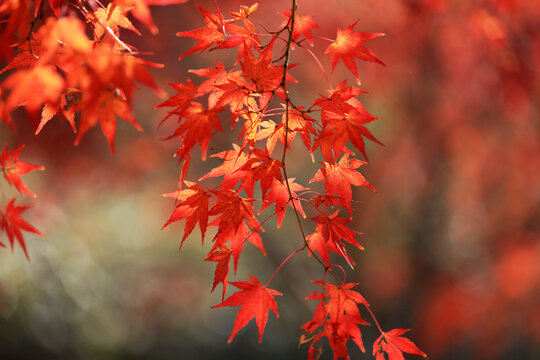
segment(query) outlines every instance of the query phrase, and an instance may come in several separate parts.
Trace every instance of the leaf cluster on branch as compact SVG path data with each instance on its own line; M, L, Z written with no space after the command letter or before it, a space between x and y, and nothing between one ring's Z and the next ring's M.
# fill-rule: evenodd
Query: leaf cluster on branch
M349 358L347 344L350 340L365 352L360 327L367 324L359 312L363 308L369 313L381 334L374 345L373 354L380 360L386 353L390 360L403 359L402 352L427 356L402 335L406 330L383 331L362 295L353 289L358 285L340 278L334 270L343 268L331 261L330 253L335 253L353 268L355 261L347 252L348 245L361 249L356 232L349 227L353 213L353 187L373 188L358 169L367 162L365 139L381 144L366 126L376 118L365 109L358 97L367 92L361 89L356 60L384 64L363 44L385 34L356 32L354 24L338 30L335 39L312 35L318 27L312 15L299 15L295 0L288 11L280 13L286 20L273 32L252 18L259 5L242 6L228 17L223 15L216 4L215 12L199 7L206 26L176 34L198 42L180 57L216 49L235 49L236 57L232 64L215 63L215 67L191 70L200 80L169 84L177 93L157 106L168 111L162 122L174 123L175 130L167 139L178 139L181 143L175 154L181 166L177 191L164 195L174 199L178 204L164 227L178 221L186 221L180 247L198 225L203 243L209 226L215 228L211 248L204 260L217 263L212 291L221 283L223 300L215 308L240 306L229 341L254 317L261 341L270 310L279 316L275 297L282 294L268 286L288 260L302 251L321 265L321 279L313 282L322 288L306 299L319 301L312 319L304 325L300 344L309 343L308 359L317 359L322 351L322 338L327 338L335 358ZM150 16L148 6L185 2L181 0L114 0L105 5L96 0L54 0L44 1L16 0L0 4L0 16L4 21L1 42L0 56L10 61L0 72L9 74L1 84L0 119L15 130L10 113L21 106L30 114L41 114L36 134L53 118L65 118L76 134L75 145L89 129L99 124L113 154L117 116L140 130L130 107L138 82L163 95L148 69L162 66L140 59L138 50L120 39L120 28L140 34L127 16L132 15L155 33L158 29ZM249 281L230 281L239 291L227 295L231 263L235 273L247 241L266 254L262 234L267 221L275 215L280 228L287 211L296 218L299 230L299 249L288 255L265 284L251 274ZM328 91L303 106L294 102L290 85L298 82L292 74L302 64L292 64L293 53L298 51L307 53L321 69L321 79L326 81ZM241 129L238 141L228 150L210 155L222 161L220 165L210 170L196 182L188 179L193 149L199 144L203 161L207 157L209 144L228 127ZM21 230L43 235L20 216L29 206L16 206L13 198L0 213L0 227L6 232L11 246L16 239L28 256ZM314 169L309 183L321 183L318 190L301 183L301 178L288 176L291 169L288 162L294 140L313 158L320 153L323 159ZM19 177L42 167L19 161L20 148L8 153L6 144L0 158L4 178L21 192L34 196ZM350 86L345 79L334 87L319 59L305 44L314 46L315 40L328 43L325 53L329 54L332 68L342 61L358 82ZM317 213L309 221L316 228L310 235L306 231L308 213ZM222 178L218 186L206 185L209 178ZM269 207L274 210L263 219L261 213ZM359 159L355 151L363 155L365 161Z
M169 138L180 138L180 145L176 155L181 166L178 190L165 195L177 200L177 206L164 227L177 221L186 221L181 246L198 223L203 243L208 227L216 227L211 249L204 260L217 263L212 290L222 283L222 302L214 307L240 306L229 342L254 317L261 341L270 310L279 316L275 296L283 294L269 287L275 275L291 257L302 251L310 255L322 266L323 281L313 281L323 289L307 298L320 301L311 321L302 326L305 331L299 343L309 343L308 358L317 359L322 351L322 339L327 338L335 358L349 358L347 343L349 339L365 352L359 325L369 324L360 316L360 307L366 308L382 334L374 345L373 355L382 360L384 352L392 360L403 359L402 352L427 356L417 348L401 346L406 339L393 337L398 330L383 332L364 298L353 289L357 283L348 283L336 275L334 268L344 269L330 261L330 251L340 256L352 267L355 262L347 252L346 243L362 249L356 238L357 232L348 227L353 215L352 187L365 187L374 190L358 169L366 163L356 157L349 144L367 159L364 138L381 144L365 126L376 119L362 105L358 97L366 92L344 80L334 87L323 67L321 77L327 81L327 95L321 95L306 107L293 103L290 85L297 82L292 73L298 65L291 62L294 51L306 51L320 65L319 59L305 44L313 45L315 40L331 41L325 52L331 56L332 70L341 60L360 83L355 59L383 64L363 43L382 35L354 31L355 24L338 30L335 40L313 36L313 31L319 27L311 15L299 15L294 0L291 11L282 13L286 18L280 28L272 32L251 18L259 5L244 6L226 18L216 4L215 13L199 6L206 25L195 30L179 32L177 36L193 38L198 43L179 57L210 50L237 49L233 64L225 65L218 61L213 68L189 70L201 78L198 85L189 78L186 83L168 84L178 92L159 106L170 109L163 121L173 123L176 128ZM249 274L250 280L230 282L240 290L226 298L231 258L235 274L239 258L247 241L265 253L262 234L267 219L276 216L280 228L287 209L291 209L298 222L301 247L287 257L264 285L257 277ZM189 181L189 170L193 148L198 144L201 149L202 160L206 159L209 145L216 135L224 130L226 122L233 129L240 126L240 136L230 149L213 155L223 161L195 182ZM288 174L287 155L292 151L291 142L298 140L313 160L319 150L324 159L315 170L310 183L322 182L324 191L320 192L307 186ZM304 220L307 208L319 214L311 219L316 226L314 233L306 234ZM207 178L222 177L218 186L203 185ZM260 213L268 207L274 207L274 212L263 218ZM323 280L328 273L334 277L337 285Z

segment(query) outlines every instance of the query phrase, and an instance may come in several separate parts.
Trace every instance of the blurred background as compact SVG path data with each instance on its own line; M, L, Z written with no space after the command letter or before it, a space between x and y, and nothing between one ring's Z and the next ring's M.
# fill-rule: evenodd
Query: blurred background
M367 251L351 253L358 265L347 280L361 283L357 289L367 298L384 329L411 328L410 338L433 359L540 359L540 2L527 0L359 0L299 1L299 15L312 14L320 27L314 34L334 39L337 26L343 28L357 21L355 31L387 33L367 44L387 66L358 63L363 88L371 93L359 97L369 112L381 118L369 127L385 147L368 144L369 164L360 169L377 192L357 188L353 228L363 234L358 238ZM47 236L43 238L26 235L30 263L19 248L0 251L0 359L230 359L234 358L281 359L307 358L307 346L297 348L301 325L310 320L315 305L302 300L317 289L307 279L321 279L320 266L303 254L295 256L274 279L271 286L286 295L278 298L280 320L271 315L260 346L255 325L248 325L227 345L237 308L210 309L221 301L221 287L210 293L215 263L203 262L211 244L202 246L196 229L178 253L183 222L160 230L174 208L174 202L159 195L176 190L179 171L172 156L179 144L161 140L172 131L166 127L155 129L165 113L152 108L163 100L142 88L133 106L143 133L119 121L115 156L111 156L105 139L97 128L90 130L77 148L72 145L75 138L65 119L52 120L36 138L34 125L23 112L13 114L18 133L14 134L0 122L0 144L8 141L10 149L26 143L20 159L46 166L46 171L27 174L24 181L38 196L26 218ZM192 39L177 38L174 33L200 27L204 23L193 1L182 5L151 8L161 33L153 37L141 24L134 22L143 35L140 39L126 33L126 41L154 54L145 58L167 65L154 73L157 82L170 93L165 82L185 82L188 69L212 67L216 60L233 62L232 52L211 52L177 61L177 57L196 44ZM239 261L239 273L228 280L245 280L248 273L265 280L289 253L302 245L300 237L290 212L279 231L271 221L263 238L268 256L248 247ZM324 77L310 56L298 48L291 61L301 63L292 74L300 83L290 87L295 103L308 106L325 88ZM288 11L289 1L262 1L253 18L275 30L284 19L276 12ZM306 154L294 154L292 173L306 184L316 170ZM213 159L193 164L187 180L196 180L219 162ZM367 355L351 348L351 358L370 358L371 342L378 336L374 327L364 327ZM328 70L331 60L323 54L329 42L315 39L314 51ZM220 137L208 152L215 153L228 149L236 137ZM225 14L252 3L219 0L220 10ZM335 86L342 78L354 79L341 63L330 77ZM4 204L16 193L2 182L0 198ZM198 1L204 8L214 10L213 1ZM322 359L332 357L326 346Z

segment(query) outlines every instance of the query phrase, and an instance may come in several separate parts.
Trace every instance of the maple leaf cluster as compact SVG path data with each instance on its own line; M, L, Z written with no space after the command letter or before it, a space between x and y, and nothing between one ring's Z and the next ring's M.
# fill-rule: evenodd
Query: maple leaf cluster
M117 117L133 125L138 130L142 130L132 113L130 104L138 82L153 89L159 95L164 94L155 83L148 69L162 66L137 57L138 50L120 39L120 28L140 34L127 17L130 13L153 31L158 31L149 13L148 5L179 3L187 0L114 0L106 6L97 1L71 0L38 1L21 0L4 3L0 7L0 18L6 23L1 40L2 44L9 44L10 48L0 48L0 56L10 61L0 73L11 73L0 85L0 119L15 129L9 112L21 106L31 114L42 112L36 134L40 133L45 125L55 116L65 118L77 134L75 144L79 143L83 135L91 128L99 124L113 154ZM77 115L79 120L77 126L75 120ZM16 48L16 55L10 50Z
M138 82L151 88L162 96L162 91L154 82L148 68L163 66L143 60L136 56L138 50L120 39L120 28L140 34L127 17L130 13L154 33L158 30L151 17L148 5L164 5L183 2L187 0L116 0L104 5L97 1L75 0L15 0L2 2L0 6L0 60L8 62L0 71L6 75L0 84L0 120L16 131L11 112L21 106L31 115L38 115L40 120L35 132L37 136L53 117L65 118L76 134L75 144L79 143L83 135L91 128L99 123L113 153L117 116L141 130L132 113L130 104ZM0 212L0 228L7 236L12 249L16 239L28 259L28 254L21 230L44 236L20 216L32 205L16 205L13 197ZM0 156L0 169L5 180L23 195L37 196L22 182L21 176L33 170L43 170L44 166L39 166L18 160L23 146L9 152L6 144Z
M358 232L350 228L353 212L353 187L373 188L358 169L367 163L365 139L382 145L366 126L376 118L365 109L358 97L367 91L361 90L356 60L384 64L363 43L385 34L354 32L356 23L339 30L326 49L333 70L341 61L356 79L356 85L348 85L345 79L334 87L316 55L304 45L330 40L313 34L319 27L312 15L300 15L294 0L290 11L279 14L285 18L278 30L270 31L252 19L259 3L245 6L225 17L216 4L215 12L199 7L206 26L176 34L198 42L179 57L211 50L231 49L237 52L233 64L225 65L217 61L214 67L190 70L199 80L169 84L176 94L155 107L168 109L162 123L173 123L174 130L166 139L177 139L180 144L175 154L181 166L177 191L164 195L176 200L176 207L163 227L179 221L185 222L180 248L198 224L203 244L209 227L213 228L212 246L204 260L216 263L212 292L221 283L221 301L215 308L240 306L229 341L254 318L261 342L270 310L279 317L276 299L281 293L268 286L286 262L301 251L315 259L323 268L323 280L313 282L323 288L306 299L320 300L311 320L302 327L305 331L300 343L309 343L308 359L317 359L322 351L322 338L327 338L335 358L349 359L347 344L350 339L364 352L360 325L368 324L360 315L362 307L370 314L381 335L374 344L373 353L378 360L387 355L390 360L403 359L403 352L425 356L413 343L401 336L406 330L400 329L383 332L364 297L352 289L357 283L347 283L336 275L331 252L353 267L356 263L346 250L349 245L363 249L357 240ZM141 130L131 110L131 103L139 83L151 88L159 95L164 94L154 81L149 70L163 66L140 59L138 50L121 39L121 31L140 33L128 18L132 15L154 33L158 31L147 6L180 3L186 0L115 0L103 3L92 0L14 0L0 4L2 26L0 57L8 62L0 72L7 75L0 85L0 120L16 131L10 113L22 107L30 114L39 116L36 135L54 118L65 118L76 134L75 144L79 143L86 132L99 124L113 154L118 117ZM262 235L266 221L275 215L279 229L288 210L295 215L301 233L302 247L289 255L265 284L252 274L249 281L230 281L239 291L227 297L230 269L236 274L245 244L249 242L266 255ZM327 90L304 107L292 100L291 85L298 82L291 73L298 64L291 63L295 51L305 51L314 57L328 84ZM207 158L209 146L218 133L225 132L225 124L239 131L239 139L229 149L211 155L222 162L195 182L188 180L192 153L198 144L203 161ZM0 229L6 233L12 249L16 240L28 257L22 231L44 235L21 217L31 205L16 205L13 198L0 213ZM20 147L8 153L7 144L0 156L0 164L4 179L21 193L36 197L22 182L21 176L43 167L19 161ZM320 191L303 185L304 178L290 177L286 159L295 138L311 158L323 157L308 183L320 183ZM262 211L274 209L270 216L261 221ZM324 279L328 274L336 280L337 286ZM312 214L311 222L302 221Z
M226 18L216 4L214 12L198 6L206 25L194 30L178 32L177 36L190 38L198 42L179 57L219 49L234 49L237 57L230 66L217 61L214 67L190 70L199 80L188 79L185 83L169 83L177 93L156 107L168 109L162 123L167 122L175 129L167 139L179 139L179 147L175 154L181 167L177 191L163 195L175 199L176 207L164 227L179 221L185 222L180 248L198 224L203 244L209 227L214 228L211 248L204 260L217 263L212 288L222 285L221 303L213 308L240 306L229 341L254 317L261 341L270 310L278 316L277 302L274 297L282 293L268 287L275 275L290 258L301 251L316 259L323 267L325 277L329 272L339 284L334 285L326 281L314 281L324 289L307 298L321 300L311 321L302 327L305 331L300 343L310 343L308 357L316 360L322 351L322 337L328 338L335 358L348 358L347 341L351 340L363 351L360 325L368 324L360 315L361 306L369 310L382 335L373 346L378 360L385 352L391 360L399 359L402 351L425 356L419 349L401 346L405 341L394 340L395 331L383 332L362 296L351 288L358 284L344 282L333 271L331 251L352 266L356 263L347 252L346 244L362 249L356 238L359 233L350 228L353 212L352 187L366 187L375 191L358 169L367 162L359 159L353 148L366 159L365 139L381 144L367 128L367 124L377 119L364 108L358 97L366 92L344 80L334 87L328 82L329 89L306 107L293 103L290 86L298 81L291 74L297 64L291 62L294 51L307 51L316 57L303 43L314 44L314 40L325 39L312 35L318 26L311 15L299 15L294 0L292 11L281 13L286 19L276 31L269 31L253 19L259 3L242 7ZM250 280L229 282L240 290L227 297L230 268L236 273L245 242L249 242L265 254L262 235L267 220L276 215L278 229L281 225L288 209L295 213L303 238L303 246L288 256L265 284L250 274ZM354 32L354 25L338 30L336 38L326 48L333 69L341 60L360 84L355 59L383 64L363 43L384 34ZM239 139L230 149L210 155L222 161L195 182L188 180L193 149L199 144L202 160L206 160L209 146L224 129L228 124L232 130L239 127ZM313 159L320 154L323 158L309 183L322 183L323 193L301 184L302 180L288 175L287 155L295 138ZM309 225L302 221L309 213L317 213L311 219L316 229L309 235L305 230ZM261 213L269 207L275 210L261 221ZM214 178L221 178L218 183L206 181Z
M41 232L21 217L22 214L32 206L30 205L15 205L15 197L8 202L5 209L0 209L0 230L6 233L12 250L16 239L28 260L29 258L24 238L21 231L30 232L41 236L45 236ZM22 181L21 176L35 170L44 170L44 167L18 160L23 146L8 152L7 144L0 154L0 170L8 184L16 188L22 194L26 194L36 198L36 196ZM0 247L6 247L0 240Z

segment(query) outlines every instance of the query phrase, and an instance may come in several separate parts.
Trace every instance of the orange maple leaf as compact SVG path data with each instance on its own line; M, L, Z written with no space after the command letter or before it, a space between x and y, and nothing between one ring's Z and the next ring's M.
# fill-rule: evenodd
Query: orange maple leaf
M79 91L72 89L68 89L64 95L60 97L59 103L55 105L50 103L45 103L42 109L41 118L40 122L35 132L36 135L40 133L44 126L56 115L61 112L68 121L74 133L76 133L75 118L75 107L79 101L81 97L81 93Z
M30 111L36 111L45 103L55 103L64 89L64 79L60 76L52 65L46 65L42 66L36 66L29 69L21 69L14 73L5 80L3 84L4 88L10 88L11 90L5 103L5 111L10 111L15 108L20 106L24 106Z
M106 33L117 37L119 34L119 27L133 31L138 35L141 35L139 31L135 28L126 16L124 15L128 10L111 2L106 8L99 8L94 14L97 20L97 25L94 30L95 35L99 39Z
M118 116L135 127L138 131L142 131L142 129L135 119L127 102L123 97L110 91L106 91L101 93L99 100L90 107L85 109L82 113L78 135L75 141L75 145L79 144L82 137L89 129L99 122L103 133L107 139L110 147L111 153L115 151L114 143L117 124L116 116Z
M233 12L230 14L234 17L235 21L244 20L248 18L253 12L257 10L259 4L255 3L250 6L240 5L240 10L237 12Z

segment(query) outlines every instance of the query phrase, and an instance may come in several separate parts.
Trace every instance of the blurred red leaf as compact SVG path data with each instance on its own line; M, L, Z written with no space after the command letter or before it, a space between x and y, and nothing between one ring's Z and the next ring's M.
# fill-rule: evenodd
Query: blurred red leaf
M292 36L294 40L297 40L302 33L309 43L313 47L313 42L311 29L315 28L319 28L319 25L313 21L313 15L300 16L295 12L294 27ZM287 18L281 25L282 27L286 26L291 16L291 12L282 12L280 14Z
M15 205L15 197L7 205L5 210L0 210L0 228L6 232L12 250L13 248L15 238L23 250L27 259L29 260L29 256L26 247L24 238L21 231L31 232L40 236L45 236L22 218L21 215L23 213L31 207L30 205L18 206Z
M406 338L400 336L411 329L394 329L381 335L374 343L373 350L373 355L375 355L377 360L385 360L384 353L388 355L388 360L404 360L403 352L411 354L422 355L425 359L428 355L421 351L413 342Z
M7 151L7 143L0 155L0 165L4 177L9 184L14 186L21 194L25 193L33 197L37 196L28 189L21 179L20 176L35 170L45 170L44 166L36 165L21 161L18 160L20 153L24 146L23 145L14 150L9 153Z

